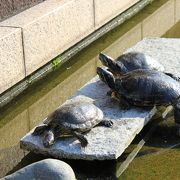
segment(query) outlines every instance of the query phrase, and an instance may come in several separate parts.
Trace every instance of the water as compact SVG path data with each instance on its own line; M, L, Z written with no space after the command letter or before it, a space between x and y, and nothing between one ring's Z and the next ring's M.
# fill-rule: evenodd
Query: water
M31 129L46 117L46 116L60 105L79 88L96 75L96 66L99 65L97 58L98 53L102 51L115 58L123 52L129 47L135 44L143 38L143 34L139 31L142 27L144 22L154 15L158 14L160 7L164 7L164 3L168 2L168 0L161 0L152 4L122 25L116 28L83 50L68 62L57 69L40 82L34 84L12 102L8 105L0 110L0 177L2 177L38 160L45 158L45 157L31 153L25 152L19 148L19 139L25 135ZM116 161L91 162L77 161L67 161L74 169L79 180L80 179L94 178L109 179L162 179L177 179L180 175L180 164L177 159L180 159L180 146L178 146L179 140L173 134L173 120L169 119L168 121L159 125L153 134L125 171L121 174L120 172L123 162L134 149L139 146L138 143L142 139L152 126L150 125L145 128L137 137L120 158ZM174 38L180 38L180 21L168 31L164 29L164 31L160 29L157 34L162 33L163 37ZM167 27L171 27L171 22Z
M180 157L180 152L179 154L180 147L180 143L179 138L176 137L174 133L176 128L174 125L173 120L174 119L170 118L168 120L162 123L158 124L154 131L148 140L143 147L139 152L135 158L124 172L119 178L120 179L147 179L145 178L152 179L179 179L180 175L179 171L180 167L180 162L179 164L178 160ZM127 153L131 152L131 148L136 147L138 142L137 137L134 142L130 145L132 146L128 148L125 153ZM149 127L147 127L143 130L139 136L142 137L146 134L149 128L152 125L149 125Z

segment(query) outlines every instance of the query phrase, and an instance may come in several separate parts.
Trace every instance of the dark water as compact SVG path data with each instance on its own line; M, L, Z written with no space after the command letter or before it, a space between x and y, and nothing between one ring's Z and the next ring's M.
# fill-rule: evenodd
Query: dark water
M45 158L45 157L31 153L25 152L19 148L19 140L36 125L46 117L51 112L59 106L79 88L96 75L96 68L99 63L97 59L98 54L102 51L105 52L114 58L118 56L129 47L135 44L143 38L142 33L139 33L139 29L141 29L144 21L148 21L148 18L158 14L159 8L163 6L169 0L161 0L153 3L122 25L116 28L86 48L65 64L62 65L40 82L34 84L12 102L8 105L0 110L0 178L15 171L31 163ZM180 144L179 146L180 140L173 135L174 126L173 125L173 119L169 119L169 120L157 126L154 131L140 151L124 172L122 170L122 165L130 163L126 159L130 156L134 149L140 146L141 139L147 134L153 125L150 124L140 133L117 161L105 161L101 162L95 161L91 162L81 161L66 161L72 166L76 173L77 179L152 179L178 179L180 176L180 162L177 161L180 159ZM158 34L162 32L161 36L171 38L180 38L180 21L168 30L159 30Z

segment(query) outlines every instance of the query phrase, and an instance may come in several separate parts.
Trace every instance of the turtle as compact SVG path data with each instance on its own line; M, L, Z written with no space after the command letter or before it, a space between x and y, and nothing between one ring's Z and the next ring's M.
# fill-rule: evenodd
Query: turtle
M129 109L131 105L144 107L151 106L163 106L167 107L172 104L174 111L174 118L176 123L180 125L180 83L175 80L162 72L154 70L148 69L139 69L131 71L125 74L120 77L114 77L114 75L105 68L97 67L97 73L102 80L112 89L115 94L116 98L120 101L120 104L123 109Z
M163 72L167 75L178 81L180 81L180 77L177 76L171 73L165 71L164 67L157 61L155 59L148 55L140 52L132 51L134 52L128 52L124 54L123 54L116 59L115 60L109 56L108 56L105 54L101 53L99 54L99 58L103 65L107 67L109 71L113 73L116 76L120 76L124 74L133 70L140 69L150 69L157 70Z
M56 142L57 138L61 136L65 136L70 135L76 137L80 142L82 147L86 147L88 143L88 142L83 133L90 131L94 126L100 125L108 127L112 127L113 123L111 120L107 120L103 119L103 113L101 109L100 109L91 102L75 101L71 101L61 106L48 116L43 123L43 124L36 127L32 134L35 136L39 135L43 135L43 140L42 140L44 147L49 147Z

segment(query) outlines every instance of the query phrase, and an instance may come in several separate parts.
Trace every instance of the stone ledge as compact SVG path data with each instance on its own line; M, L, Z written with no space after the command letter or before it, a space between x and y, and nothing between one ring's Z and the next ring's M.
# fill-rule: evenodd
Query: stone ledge
M119 108L118 103L112 100L106 94L108 90L107 86L96 77L95 77L79 90L73 97L73 98L78 100L78 96L84 96L90 98L89 100L94 102L104 113L105 119L111 119L114 123L113 128L97 127L93 128L86 136L89 142L88 146L84 150L80 145L78 141L74 138L60 139L50 148L44 148L42 144L41 137L33 136L31 134L32 131L25 136L21 140L21 148L38 153L41 153L46 155L50 155L54 157L59 158L79 159L92 160L117 159L124 151L134 138L146 124L156 112L156 108L149 109L141 108L136 108L132 107L130 110L124 111ZM179 60L180 54L179 48L180 46L180 39L152 38L147 38L138 43L127 51L138 51L142 52L151 56L165 66L166 71L178 74L180 70ZM72 99L65 102L72 101Z
M0 70L1 68L0 75L1 78L0 83L0 93L4 92L4 91L12 86L24 78L25 78L25 73L24 64L23 51L21 34L21 30L22 29L18 28L0 27Z

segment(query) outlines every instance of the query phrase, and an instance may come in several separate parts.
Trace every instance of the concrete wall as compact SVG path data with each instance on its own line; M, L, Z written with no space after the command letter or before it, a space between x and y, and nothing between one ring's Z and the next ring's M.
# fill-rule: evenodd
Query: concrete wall
M6 18L18 13L22 11L39 3L45 1L43 0L0 0L0 21L1 21Z
M2 93L12 86L44 65L59 54L60 54L75 44L119 14L121 13L140 0L114 0L110 1L102 0L47 0L8 19L0 23L0 70L0 77L2 77L0 81L0 93ZM169 18L173 23L179 21L180 17L178 9L180 2L177 0L169 0L165 5L166 9L160 7L157 13L165 14L165 19ZM146 36L159 35L156 31L156 26L159 26L160 19L155 23L156 18L153 15L143 22L144 23L143 27L144 29L142 33ZM162 27L162 31L166 31L170 27L166 25ZM152 27L155 29L148 35L148 30Z

